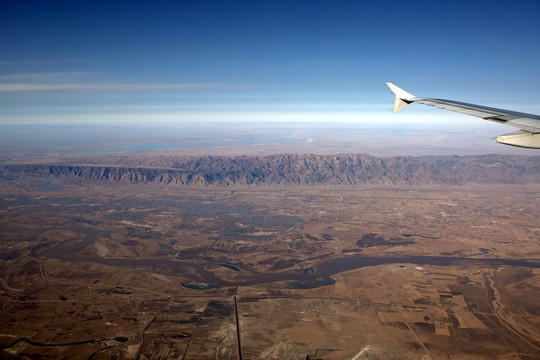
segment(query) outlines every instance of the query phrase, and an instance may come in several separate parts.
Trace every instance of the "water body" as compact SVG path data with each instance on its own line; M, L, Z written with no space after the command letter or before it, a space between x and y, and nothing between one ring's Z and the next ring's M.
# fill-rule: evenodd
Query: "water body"
M105 153L115 152L138 151L156 150L177 149L195 147L202 147L209 148L226 144L220 140L215 142L193 142L181 144L140 144L131 146L106 149L101 149L78 152L74 154L79 155ZM252 137L248 137L239 141L239 144L244 145L263 145L277 143L290 143L299 141L301 139L294 137L280 136L270 139L254 136Z
M174 275L180 275L197 282L203 282L212 286L246 286L281 281L293 281L292 286L296 288L314 288L331 284L330 276L346 271L369 266L388 264L406 263L420 265L450 266L459 264L497 266L505 265L536 268L540 268L540 261L536 260L488 258L476 258L433 256L379 257L351 256L328 259L316 265L314 271L303 271L293 270L288 272L250 273L241 272L244 276L240 280L229 281L220 278L200 264L184 261L178 261L162 259L136 259L102 258L95 255L80 255L75 252L94 243L100 235L104 235L108 233L91 227L72 227L67 229L85 234L83 241L65 242L41 253L51 258L72 262L93 262L109 266L128 267L147 267Z
M92 150L90 151L76 152L75 154L79 155L84 154L89 154L106 153L113 152L136 151L155 150L170 149L185 148L198 146L207 147L211 147L216 146L222 144L222 142L213 142L211 143L197 143L175 144L141 144L132 146L116 148Z
M222 263L218 264L218 265L232 270L237 272L241 272L241 270L237 267L233 265L227 264L220 264Z
M279 136L275 138L264 139L260 137L256 136L249 136L251 137L247 137L241 141L241 144L246 145L263 145L277 143L290 143L299 141L300 139L296 137L280 136Z
M402 236L405 237L418 237L426 239L440 239L440 237L436 237L426 236L415 234L407 234L403 233Z

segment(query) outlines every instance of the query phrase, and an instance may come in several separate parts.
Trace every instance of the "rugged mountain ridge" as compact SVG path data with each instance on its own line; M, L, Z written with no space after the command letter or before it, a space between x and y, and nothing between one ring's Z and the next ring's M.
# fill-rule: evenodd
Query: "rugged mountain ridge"
M173 184L187 186L279 185L311 185L338 184L349 185L366 184L389 185L412 184L440 184L457 185L467 183L498 183L513 184L540 183L540 156L487 155L477 156L462 156L404 157L378 158L365 154L320 155L306 154L282 154L259 156L218 156L180 157L168 168L108 166L99 165L41 164L22 164L4 165L0 167L3 178L16 178L22 176L29 176L43 178L55 177L124 183L140 183Z

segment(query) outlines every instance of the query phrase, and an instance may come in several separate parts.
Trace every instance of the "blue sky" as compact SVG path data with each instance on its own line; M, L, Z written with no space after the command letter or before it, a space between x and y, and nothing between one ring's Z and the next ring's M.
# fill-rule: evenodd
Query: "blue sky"
M0 123L88 123L224 121L236 120L295 121L376 121L383 123L410 121L470 122L479 120L416 105L408 108L398 115L390 113L392 96L383 84L389 80L416 95L453 99L540 114L540 3L536 1L462 1L444 2L422 1L169 1L41 1L0 0Z

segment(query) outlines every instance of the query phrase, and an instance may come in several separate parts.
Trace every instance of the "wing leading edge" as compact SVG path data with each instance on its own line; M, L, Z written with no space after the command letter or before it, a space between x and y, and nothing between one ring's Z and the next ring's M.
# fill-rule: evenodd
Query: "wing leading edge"
M496 137L496 141L499 143L520 147L540 149L540 116L536 115L506 110L471 104L450 100L430 98L417 97L391 83L387 82L386 84L392 91L395 95L394 112L399 112L407 105L414 102L481 118L487 120L519 128L519 130Z

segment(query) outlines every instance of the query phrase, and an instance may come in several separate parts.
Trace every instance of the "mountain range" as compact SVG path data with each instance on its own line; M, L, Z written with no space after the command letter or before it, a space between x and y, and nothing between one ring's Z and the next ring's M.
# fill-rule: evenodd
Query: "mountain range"
M0 177L7 179L15 179L22 176L45 178L65 178L118 183L147 183L192 186L323 185L354 185L365 184L382 185L437 184L458 185L468 183L494 183L515 184L540 183L540 156L491 155L465 156L388 157L379 158L366 154L317 155L309 154L279 154L277 155L243 156L200 156L178 157L163 167L146 166L60 163L56 164L7 164L0 166Z

